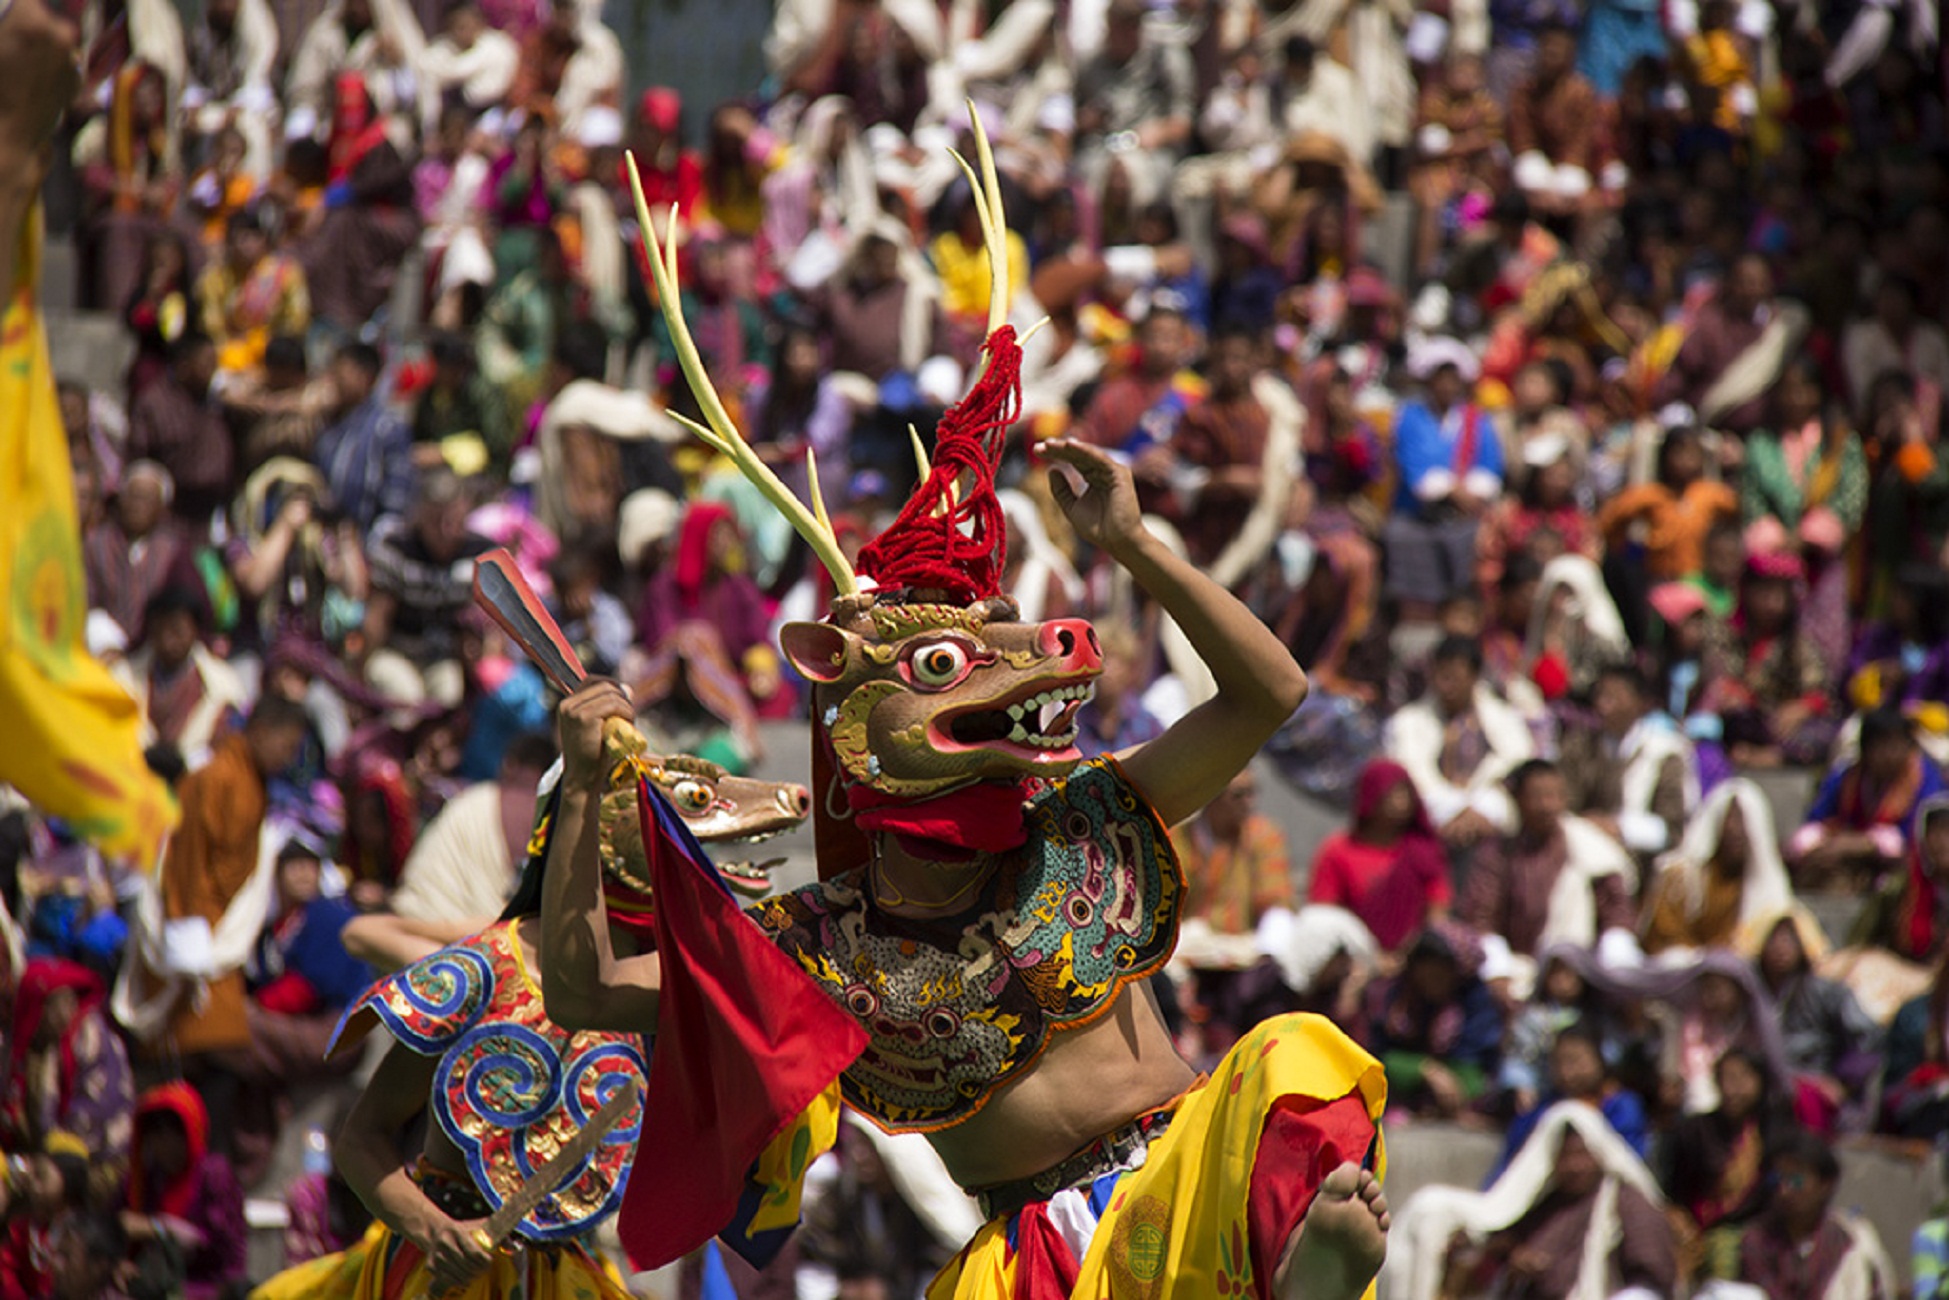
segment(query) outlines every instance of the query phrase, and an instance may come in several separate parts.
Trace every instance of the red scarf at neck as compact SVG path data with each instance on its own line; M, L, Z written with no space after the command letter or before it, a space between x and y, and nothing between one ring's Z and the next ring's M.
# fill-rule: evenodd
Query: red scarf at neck
M923 800L906 800L856 784L846 789L846 799L862 831L892 833L906 852L923 859L947 862L965 862L980 853L1002 852L1021 846L1027 839L1024 805L1027 793L1019 783L983 781Z

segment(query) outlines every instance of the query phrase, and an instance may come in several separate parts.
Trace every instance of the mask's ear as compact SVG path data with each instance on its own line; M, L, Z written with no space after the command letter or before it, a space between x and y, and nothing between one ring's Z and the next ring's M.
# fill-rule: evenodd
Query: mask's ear
M853 660L857 637L825 623L791 622L780 629L780 644L786 658L800 674L810 681L825 683L836 681L846 674Z

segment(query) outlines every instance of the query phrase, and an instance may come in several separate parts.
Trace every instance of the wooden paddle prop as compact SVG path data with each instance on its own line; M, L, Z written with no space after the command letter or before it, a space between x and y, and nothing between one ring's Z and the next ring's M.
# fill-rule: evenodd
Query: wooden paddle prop
M498 547L476 559L473 583L474 600L563 695L571 695L585 684L588 674L559 627L516 566L511 553Z

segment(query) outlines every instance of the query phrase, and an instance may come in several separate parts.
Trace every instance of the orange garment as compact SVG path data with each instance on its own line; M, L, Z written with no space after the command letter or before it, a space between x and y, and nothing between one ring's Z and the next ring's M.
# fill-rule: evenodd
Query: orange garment
M209 763L185 779L179 791L183 818L165 852L160 883L165 921L200 916L215 926L258 866L260 829L268 807L266 787L253 762L245 736L235 732L219 742ZM210 981L202 1009L185 1000L173 1014L170 1029L177 1050L184 1055L249 1047L251 1038L246 1018L246 991L242 971L230 971Z
M1296 898L1286 837L1274 821L1256 812L1245 819L1236 844L1221 843L1212 835L1201 817L1170 832L1187 880L1183 918L1203 920L1221 934L1253 933L1261 916L1271 907L1295 907Z
M1673 580L1697 574L1702 568L1704 538L1719 519L1739 519L1739 499L1734 489L1722 483L1699 479L1678 496L1662 483L1648 483L1626 488L1604 505L1599 516L1600 528L1610 548L1619 547L1629 526L1642 520L1647 526L1646 543L1648 566L1654 579Z

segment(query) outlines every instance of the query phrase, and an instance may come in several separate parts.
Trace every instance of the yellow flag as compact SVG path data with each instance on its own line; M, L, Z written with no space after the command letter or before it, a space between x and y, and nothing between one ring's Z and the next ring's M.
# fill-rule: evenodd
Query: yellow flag
M72 473L38 302L40 230L37 218L23 228L15 295L0 318L0 778L112 857L151 866L176 814L173 799L143 761L136 704L85 648L86 590Z

